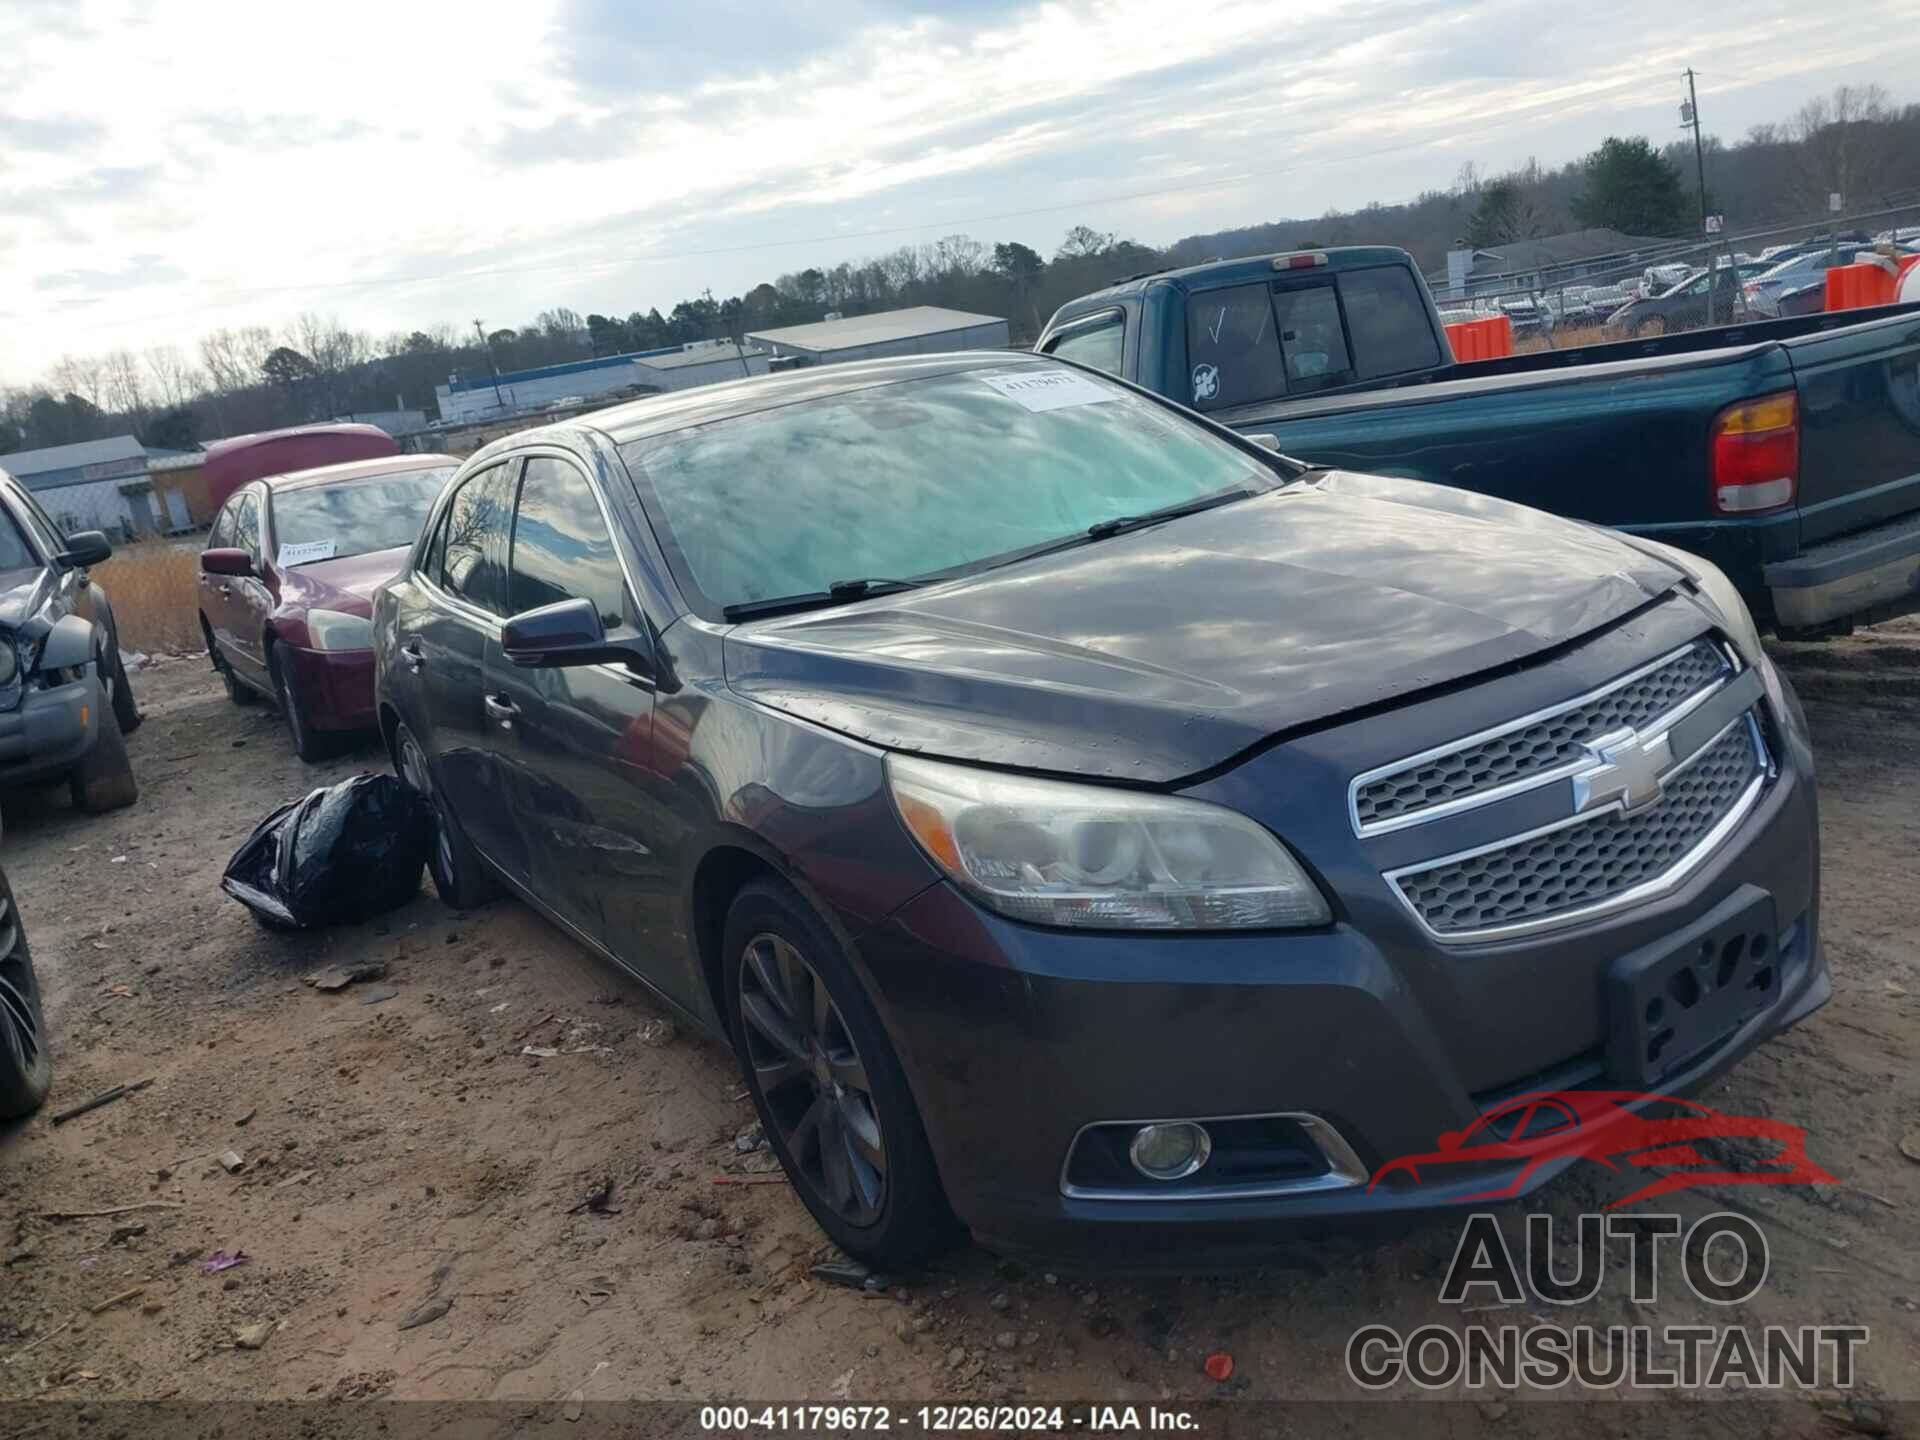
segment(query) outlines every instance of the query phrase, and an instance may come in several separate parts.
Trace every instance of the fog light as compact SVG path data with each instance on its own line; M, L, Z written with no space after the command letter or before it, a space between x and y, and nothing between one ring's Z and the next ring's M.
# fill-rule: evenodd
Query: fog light
M1146 1125L1139 1129L1129 1145L1129 1155L1134 1167L1142 1174L1157 1181L1173 1181L1192 1175L1206 1163L1211 1151L1211 1141L1205 1127L1191 1122L1172 1122Z

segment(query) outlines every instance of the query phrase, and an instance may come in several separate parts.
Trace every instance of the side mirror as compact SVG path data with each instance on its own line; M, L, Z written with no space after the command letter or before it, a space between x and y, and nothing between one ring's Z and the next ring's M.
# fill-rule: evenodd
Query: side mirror
M205 574L241 577L251 577L257 574L251 555L245 549L224 547L204 549L200 558L200 569Z
M644 639L607 636L593 601L577 597L526 611L507 620L501 631L501 646L511 663L524 668L557 668L609 663L627 665L646 674L651 672L651 652Z
M101 563L108 559L113 553L113 547L104 533L97 530L73 532L66 537L66 549L56 557L58 563L67 567L82 568Z
M1250 442L1274 453L1280 453L1280 443L1277 435L1270 432L1249 432L1244 434L1243 438Z

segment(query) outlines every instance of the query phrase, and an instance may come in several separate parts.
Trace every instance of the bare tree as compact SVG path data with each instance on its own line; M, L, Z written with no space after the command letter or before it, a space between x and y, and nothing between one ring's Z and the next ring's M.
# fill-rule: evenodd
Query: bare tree
M205 387L203 375L174 344L149 347L144 353L143 358L160 404L170 409L185 405L201 393Z
M1841 85L1828 96L1817 97L1803 105L1790 123L1790 134L1799 142L1794 153L1797 189L1808 208L1824 207L1830 194L1841 194L1843 206L1868 203L1876 199L1894 159L1899 141L1888 122L1895 118L1886 91L1878 85L1861 86Z
M96 356L77 357L69 355L64 357L48 372L51 389L61 395L78 395L96 408L101 408L106 391L106 371L103 362Z
M108 353L103 359L105 392L108 408L143 423L150 408L146 392L144 375L140 362L131 351L121 348Z

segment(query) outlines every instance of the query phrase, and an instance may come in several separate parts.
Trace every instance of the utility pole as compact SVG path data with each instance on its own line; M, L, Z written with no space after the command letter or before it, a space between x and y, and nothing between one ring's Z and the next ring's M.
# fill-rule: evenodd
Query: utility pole
M1695 82L1695 73L1690 66L1685 72L1689 88L1689 98L1683 114L1683 122L1691 125L1695 144L1701 232L1705 237L1708 208L1704 169L1704 153L1699 120Z
M498 371L491 352L491 347L481 319L477 318L473 322L487 358L494 391L498 408L505 410L504 401L500 389Z

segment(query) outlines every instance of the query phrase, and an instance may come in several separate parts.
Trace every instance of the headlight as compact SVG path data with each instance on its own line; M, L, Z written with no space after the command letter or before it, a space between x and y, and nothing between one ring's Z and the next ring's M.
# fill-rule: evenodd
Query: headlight
M312 609L307 612L307 625L313 648L324 651L333 651L371 648L372 642L371 622L368 618L325 609Z
M990 908L1015 919L1043 925L1104 929L1209 930L1311 927L1331 921L1328 903L1282 844L1256 823L1230 810L1194 800L1011 776L893 755L886 761L889 784L901 819L924 851L957 884Z

